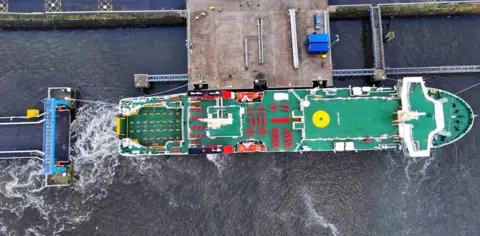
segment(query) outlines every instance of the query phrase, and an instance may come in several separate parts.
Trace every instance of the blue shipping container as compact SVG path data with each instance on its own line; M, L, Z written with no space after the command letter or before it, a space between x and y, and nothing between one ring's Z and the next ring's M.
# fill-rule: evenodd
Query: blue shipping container
M329 35L327 34L312 34L308 35L308 42L311 43L328 43L329 41Z
M308 46L308 52L311 53L327 53L329 50L329 44L327 43L309 43Z

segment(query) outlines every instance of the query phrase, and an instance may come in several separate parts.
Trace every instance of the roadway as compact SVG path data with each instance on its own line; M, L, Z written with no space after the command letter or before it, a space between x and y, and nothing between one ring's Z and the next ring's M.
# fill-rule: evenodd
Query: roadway
M43 123L40 119L32 120L21 118L8 119L4 118L0 118L0 152L4 152L0 157L11 156L19 156L20 154L7 153L9 152L28 151L43 151ZM57 112L56 121L56 131L55 160L63 160L67 161L69 156L70 130L70 113L68 109L67 111ZM22 122L24 124L13 124Z
M14 124L4 123L0 125L0 152L15 151L25 151L23 150L42 151L43 149L43 123L29 124ZM22 121L22 119L15 120L10 121L12 122L17 121Z

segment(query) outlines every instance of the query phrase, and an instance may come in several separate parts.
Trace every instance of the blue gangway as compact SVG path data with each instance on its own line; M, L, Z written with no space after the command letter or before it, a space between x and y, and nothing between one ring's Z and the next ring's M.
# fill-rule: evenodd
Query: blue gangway
M59 100L51 98L44 99L44 113L43 140L44 164L44 174L52 174L60 172L65 172L68 170L64 167L55 167L55 155L56 133L56 118L57 106L62 105L68 105L68 101Z

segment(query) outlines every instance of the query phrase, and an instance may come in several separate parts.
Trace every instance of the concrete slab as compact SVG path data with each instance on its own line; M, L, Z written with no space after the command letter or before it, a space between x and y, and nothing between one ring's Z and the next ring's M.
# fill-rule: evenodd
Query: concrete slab
M211 5L218 7L222 7L223 12L253 11L265 11L286 10L291 8L300 9L311 9L326 10L328 4L328 0L251 0L251 5L250 7L247 0L189 0L187 3L187 9L193 11L197 11L208 10Z
M333 85L329 59L322 59L320 55L312 55L307 53L307 48L304 41L308 33L314 32L314 14L327 8L327 0L317 0L283 1L264 0L252 1L252 5L248 6L247 1L229 0L225 1L207 0L192 0L187 3L187 7L191 11L190 26L190 42L192 46L189 64L189 70L191 74L190 89L201 80L202 83L208 83L210 89L233 88L252 88L254 78L266 78L270 88L289 87L311 87L314 80L326 80L328 85ZM298 69L293 68L290 22L287 8L294 7L298 9L310 9L314 8L317 10L297 10L297 33L300 65ZM264 63L259 65L259 47L257 22L260 17L263 22L263 41ZM248 39L248 71L245 67L244 39ZM222 6L222 12L208 10L213 5L217 9ZM323 29L317 32L322 33ZM202 16L203 11L206 15Z

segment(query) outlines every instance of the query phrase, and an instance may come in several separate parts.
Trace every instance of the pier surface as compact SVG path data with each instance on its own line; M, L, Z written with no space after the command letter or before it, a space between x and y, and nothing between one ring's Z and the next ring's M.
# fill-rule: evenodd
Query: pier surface
M253 79L266 78L269 88L292 87L311 87L314 81L325 81L328 85L332 86L332 75L328 58L322 59L319 54L308 54L304 40L308 34L315 32L321 33L325 32L324 28L314 31L314 13L323 13L328 5L328 0L303 0L295 1L253 0L250 5L245 0L228 0L220 2L212 0L190 0L187 4L187 8L190 12L189 26L190 44L191 48L189 57L190 89L196 84L208 84L208 89L232 88L236 89L245 88L252 88ZM292 8L296 9L297 47L298 47L299 65L298 69L294 69L293 64L290 18L287 10ZM259 54L260 54L257 22L261 17L263 24L263 52L264 64L259 64ZM245 39L247 39L248 49L248 70L245 64ZM215 6L215 11L210 11L210 6ZM221 7L221 12L217 11ZM205 16L200 15L204 12Z

